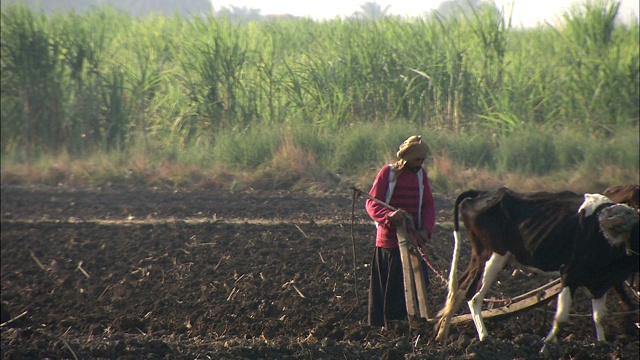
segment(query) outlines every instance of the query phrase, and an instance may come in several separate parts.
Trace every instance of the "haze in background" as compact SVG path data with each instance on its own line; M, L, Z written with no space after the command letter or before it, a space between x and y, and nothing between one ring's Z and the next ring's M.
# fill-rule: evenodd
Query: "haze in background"
M334 0L316 1L294 0L272 0L268 1L260 0L211 0L213 7L217 11L224 7L229 8L234 7L241 8L258 9L262 15L282 15L286 14L303 17L310 17L314 19L332 19L336 17L348 17L362 10L362 6L369 1L353 0ZM495 5L500 9L504 6L506 14L513 4L513 12L512 25L517 26L532 27L546 21L553 24L557 22L561 15L573 5L579 5L585 2L578 0L522 0L518 1L496 0ZM430 14L432 10L436 10L447 3L453 3L466 4L466 0L449 1L433 0L398 0L394 1L370 1L380 5L381 10L387 9L386 14L406 16L419 16L426 13ZM639 6L638 0L621 0L619 18L626 22L638 22Z
M280 17L284 18L293 17L311 18L317 20L354 17L373 19L385 16L405 16L410 17L431 16L435 10L444 15L448 14L459 6L463 8L476 7L481 3L491 3L491 0L333 0L318 1L298 0L155 0L148 1L132 0L3 0L0 4L2 8L21 2L34 9L40 9L49 14L58 11L74 10L80 12L106 4L135 16L144 16L152 14L172 15L177 12L184 16L202 15L211 14L213 6L214 16L227 15L244 20L265 20ZM555 25L562 21L562 15L574 6L581 7L587 0L494 0L493 4L499 9L503 9L507 17L513 5L512 27L532 27L547 22ZM621 0L618 19L626 23L638 23L640 2L636 0ZM601 0L588 0L593 3Z

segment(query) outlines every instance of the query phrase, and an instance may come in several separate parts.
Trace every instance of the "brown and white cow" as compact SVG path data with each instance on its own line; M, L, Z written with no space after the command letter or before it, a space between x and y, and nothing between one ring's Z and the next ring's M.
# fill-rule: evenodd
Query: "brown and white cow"
M443 341L447 337L451 319L463 295L467 300L480 340L484 340L488 335L481 313L484 298L499 273L510 260L546 272L559 272L563 286L558 298L557 308L552 327L544 341L543 352L549 341L555 338L562 323L567 322L573 294L580 287L586 287L593 297L592 308L598 341L606 341L602 324L605 311L605 294L612 285L621 282L638 269L638 222L638 213L626 205L612 203L608 198L598 194L578 194L571 192L552 192L518 193L506 188L493 191L470 190L459 195L455 202L454 215L454 252L449 281L449 292L446 306L441 311L437 339ZM618 228L613 232L615 239L606 238L604 233L612 233L600 223L610 213L627 217L624 222L630 230L624 230L631 239L631 256L620 243ZM456 274L460 249L460 236L459 218L461 218L472 247L471 259L467 268L458 280Z
M603 195L609 198L612 202L617 203L621 203L626 204L636 209L640 209L640 185L636 184L637 185L615 185L611 186L604 190Z

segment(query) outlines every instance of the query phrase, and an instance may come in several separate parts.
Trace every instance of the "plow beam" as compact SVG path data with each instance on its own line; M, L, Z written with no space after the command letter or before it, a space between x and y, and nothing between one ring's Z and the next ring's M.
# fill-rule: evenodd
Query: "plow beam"
M513 314L526 309L546 302L552 299L559 294L563 287L562 283L555 281L544 286L538 291L528 297L516 302L497 308L482 311L482 315L485 319L498 317ZM472 320L471 314L466 314L453 317L451 323L454 324L461 323Z

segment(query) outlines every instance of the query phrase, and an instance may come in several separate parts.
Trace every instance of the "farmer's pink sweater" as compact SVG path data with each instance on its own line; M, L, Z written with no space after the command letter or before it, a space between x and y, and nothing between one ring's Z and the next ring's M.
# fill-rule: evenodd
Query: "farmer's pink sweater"
M414 222L417 226L419 195L418 175L411 170L405 169L397 178L395 187L389 204L395 208L402 209L408 212L413 218ZM370 217L378 224L376 240L376 246L383 248L395 248L399 246L395 227L387 218L393 211L374 201L366 199L366 209ZM422 228L429 230L429 238L433 234L433 230L435 223L435 210L433 197L426 171L422 167L419 171L423 171L423 183L424 185L421 220ZM391 171L391 167L387 165L380 170L374 181L369 194L374 197L383 201L385 200L389 185L389 178Z

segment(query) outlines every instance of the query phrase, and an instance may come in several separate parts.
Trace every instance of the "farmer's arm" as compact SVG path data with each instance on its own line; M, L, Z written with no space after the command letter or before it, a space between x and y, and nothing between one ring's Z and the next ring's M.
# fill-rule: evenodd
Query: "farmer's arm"
M384 166L379 172L374 180L372 187L369 193L369 195L385 202L385 200L389 184L390 166ZM392 226L387 217L394 212L381 204L367 198L366 203L366 210L370 217L381 226L390 227Z

